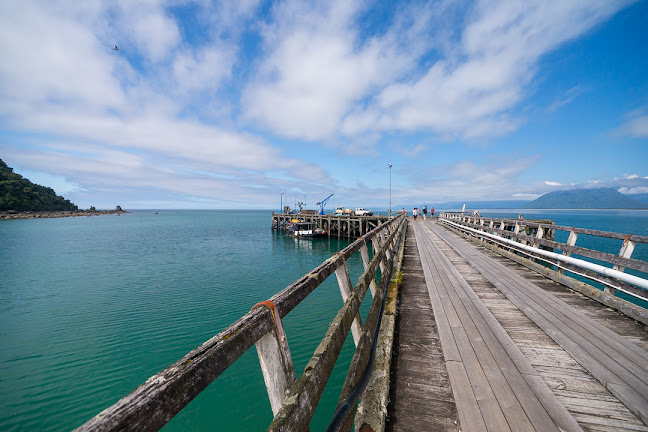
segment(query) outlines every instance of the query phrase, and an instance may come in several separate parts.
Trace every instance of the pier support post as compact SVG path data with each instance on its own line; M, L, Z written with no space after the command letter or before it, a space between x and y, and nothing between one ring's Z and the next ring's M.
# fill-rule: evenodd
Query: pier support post
M370 264L370 262L367 245L363 241L363 244L360 249L360 252L364 268L366 271ZM370 290L372 295L372 299L376 294L376 285L375 278L372 278L371 282L370 283Z
M619 253L619 257L626 258L630 258L634 250L636 242L629 240L630 235L627 235L624 241ZM605 292L611 295L615 295L617 289L607 286L604 289ZM614 270L621 271L625 271L625 267L615 264L613 267Z
M296 377L286 337L279 314L274 303L268 300L259 303L253 307L267 307L271 312L274 323L274 328L259 339L255 344L257 351L273 414L276 415L279 411L283 403L287 392L295 381Z
M566 245L573 246L575 245L578 235L578 233L574 232L573 228L570 232ZM571 256L571 252L569 251L563 250L563 255L567 256ZM559 267L558 271L560 274L564 274L566 269L560 268Z
M339 259L342 261L335 271L336 276L343 301L345 303L350 296L352 289L352 285L346 263L343 256L338 252ZM351 329L355 345L358 345L362 332L362 322L359 313L355 317L352 324Z

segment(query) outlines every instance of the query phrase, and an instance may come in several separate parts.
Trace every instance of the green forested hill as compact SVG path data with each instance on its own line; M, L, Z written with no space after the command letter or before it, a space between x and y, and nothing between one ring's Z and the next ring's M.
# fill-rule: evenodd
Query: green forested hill
M35 184L28 180L17 174L0 159L0 211L14 210L17 211L62 211L66 210L73 211L78 210L77 206L60 196L57 196L53 189Z
M522 208L537 209L643 209L648 208L648 203L638 201L620 193L614 189L608 188L596 188L594 189L582 189L550 192L527 204Z

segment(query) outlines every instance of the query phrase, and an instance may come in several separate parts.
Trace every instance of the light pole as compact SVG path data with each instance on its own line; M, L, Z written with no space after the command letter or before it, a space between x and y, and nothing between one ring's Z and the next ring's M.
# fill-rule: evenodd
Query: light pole
M392 164L390 163L388 163L389 171L389 206L388 217L391 218L391 172Z
M280 213L283 214L283 198L284 192L281 192L280 196L281 200L281 204Z

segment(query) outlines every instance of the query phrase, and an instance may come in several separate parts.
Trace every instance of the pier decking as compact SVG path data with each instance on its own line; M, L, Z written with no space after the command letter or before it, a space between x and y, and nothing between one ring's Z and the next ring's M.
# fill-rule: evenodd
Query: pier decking
M416 239L411 239L408 231L408 245L415 241L421 267L415 258L405 262L394 369L395 380L391 391L392 399L387 430L494 430L648 430L648 336L645 326L574 293L483 248L476 246L434 222L409 222ZM417 305L412 315L411 304ZM448 394L448 381L453 397Z

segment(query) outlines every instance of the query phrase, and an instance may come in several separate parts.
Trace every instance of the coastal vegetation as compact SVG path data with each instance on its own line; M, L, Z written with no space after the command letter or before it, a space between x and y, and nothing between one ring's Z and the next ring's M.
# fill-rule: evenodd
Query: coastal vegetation
M33 183L20 175L13 172L13 168L7 166L5 162L0 159L0 211L15 211L19 212L28 211L77 211L79 207L64 198L57 195L53 189Z

